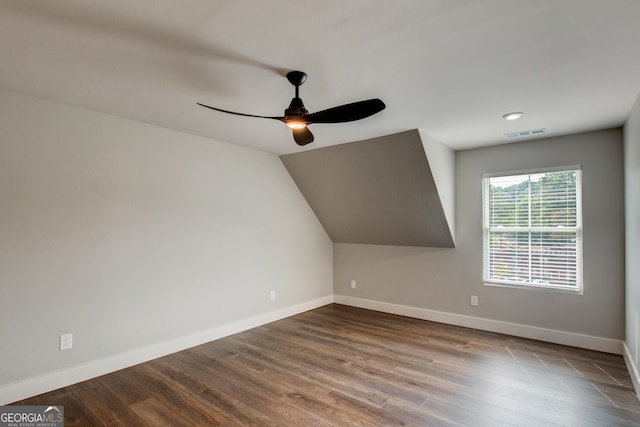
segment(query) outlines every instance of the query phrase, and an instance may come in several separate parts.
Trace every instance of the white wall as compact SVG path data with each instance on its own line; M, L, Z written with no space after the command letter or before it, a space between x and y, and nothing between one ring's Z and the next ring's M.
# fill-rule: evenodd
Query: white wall
M620 129L602 131L456 152L456 221L456 249L446 249L334 244L334 291L335 301L442 321L621 353L624 334L624 224L622 133ZM574 164L581 164L583 172L584 295L484 286L482 279L482 176L484 172L508 171ZM470 295L479 295L479 307L470 307ZM349 287L352 279L357 281L356 290Z
M271 154L0 90L0 341L0 404L5 403L129 364L215 338L221 335L330 302L332 291L332 243L277 156ZM58 352L58 335L73 332L74 349ZM270 290L276 290L276 301L269 301Z
M421 130L418 130L435 184L437 188L439 198L449 226L450 232L455 242L455 152L450 148Z
M630 368L636 389L640 391L639 355L640 335L640 188L640 96L635 105L624 127L625 181L626 263L626 310L625 359Z

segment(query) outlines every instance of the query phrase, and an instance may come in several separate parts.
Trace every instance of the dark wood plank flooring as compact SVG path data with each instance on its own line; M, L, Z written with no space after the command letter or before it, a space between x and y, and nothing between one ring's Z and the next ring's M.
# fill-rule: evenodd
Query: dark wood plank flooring
M21 405L65 405L66 426L305 426L546 426L640 426L640 406L622 357L613 355L490 333L333 304L139 365L15 403Z

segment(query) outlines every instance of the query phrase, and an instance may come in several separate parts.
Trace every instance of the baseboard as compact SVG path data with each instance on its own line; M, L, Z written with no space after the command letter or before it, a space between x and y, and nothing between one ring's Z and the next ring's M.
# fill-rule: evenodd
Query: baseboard
M450 313L365 299L356 298L342 295L334 295L334 302L340 304L421 319L510 335L565 345L616 354L622 354L623 341L542 328Z
M640 373L632 355L630 351L625 342L623 344L624 351L623 354L624 359L635 389L636 391L636 396L640 401Z
M4 405L106 374L205 343L291 316L329 304L333 302L333 295L320 298L272 311L263 314L182 337L91 362L60 371L14 383L0 386L0 405Z

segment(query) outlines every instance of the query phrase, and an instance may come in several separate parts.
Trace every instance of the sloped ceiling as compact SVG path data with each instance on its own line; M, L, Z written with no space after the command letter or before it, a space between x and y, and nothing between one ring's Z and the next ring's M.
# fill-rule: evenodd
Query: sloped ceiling
M406 0L401 2L386 0L183 0L88 1L84 0L0 0L0 88L270 152L279 155L367 139L418 128L455 150L509 142L504 133L543 128L552 136L620 126L626 120L640 89L640 0ZM352 123L311 125L316 141L302 149L293 142L290 130L277 121L226 115L196 106L197 102L244 113L272 116L281 115L295 92L284 76L289 70L302 70L310 76L299 94L310 112L364 99L381 98L388 108L374 117ZM524 118L509 123L501 118L502 113L524 111Z
M425 147L417 130L362 141L279 156L334 243L352 243L406 246L454 247L453 234L425 151Z
M387 0L232 0L137 0L133 1L39 0L0 1L0 88L281 155L298 184L334 240L403 245L449 246L454 240L448 181L438 181L440 164L420 150L419 132L379 137L418 128L453 150L512 142L503 135L545 127L547 137L620 126L625 122L640 90L640 0L476 0L408 0L400 3ZM196 106L197 102L247 114L281 116L295 92L284 76L291 70L303 70L309 77L299 93L310 112L369 98L382 98L388 108L373 117L350 123L310 125L316 141L302 148L294 143L289 129L278 121L228 115ZM501 116L510 111L524 111L522 119L508 122Z

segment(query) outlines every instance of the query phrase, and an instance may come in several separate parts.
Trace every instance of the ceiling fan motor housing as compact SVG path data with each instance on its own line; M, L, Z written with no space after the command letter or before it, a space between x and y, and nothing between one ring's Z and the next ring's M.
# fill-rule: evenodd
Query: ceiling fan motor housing
M284 113L285 117L285 121L291 118L292 119L300 120L301 116L308 114L308 110L304 106L303 101L298 97L294 97L291 102L289 106Z

